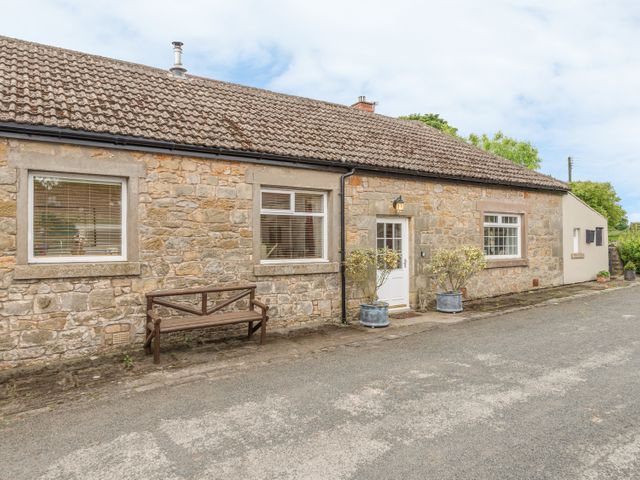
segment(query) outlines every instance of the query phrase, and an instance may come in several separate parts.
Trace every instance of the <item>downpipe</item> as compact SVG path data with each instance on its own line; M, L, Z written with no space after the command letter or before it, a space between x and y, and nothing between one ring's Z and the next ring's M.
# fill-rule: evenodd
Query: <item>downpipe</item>
M342 324L347 324L347 307L346 284L346 268L345 264L346 258L346 237L345 204L345 184L347 178L355 174L357 168L352 168L351 170L340 177L340 226L341 230L340 241L340 268L341 290L341 320Z

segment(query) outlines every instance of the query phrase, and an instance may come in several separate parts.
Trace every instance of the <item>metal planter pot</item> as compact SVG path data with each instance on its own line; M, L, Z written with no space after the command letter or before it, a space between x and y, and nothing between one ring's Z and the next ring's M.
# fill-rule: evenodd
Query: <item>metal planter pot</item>
M633 270L625 270L624 273L624 279L628 281L635 281L636 279L636 272Z
M463 311L462 300L462 292L454 292L452 293L436 293L436 307L437 311L441 312L450 313L455 313Z
M388 326L390 323L388 315L388 304L384 302L377 302L373 304L361 304L360 309L360 324L367 327L375 328Z

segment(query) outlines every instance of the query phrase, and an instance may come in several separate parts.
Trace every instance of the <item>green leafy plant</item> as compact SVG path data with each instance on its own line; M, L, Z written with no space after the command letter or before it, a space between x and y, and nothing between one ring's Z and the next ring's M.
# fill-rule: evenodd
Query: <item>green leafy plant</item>
M634 273L637 269L637 265L632 261L628 261L624 266L624 270L627 271L634 271Z
M412 120L419 121L425 124L442 131L454 137L458 137L457 133L458 129L452 126L444 119L439 116L439 114L429 113L423 114L415 113L405 116L398 117L407 120Z
M367 248L353 250L347 257L345 261L345 270L347 277L355 283L360 289L368 302L374 303L378 300L377 293L378 289L383 285L390 275L391 271L398 268L401 257L400 253L394 250L386 248L378 249Z
M125 354L122 359L122 361L124 369L132 369L134 365L133 359L129 354Z
M617 246L620 256L623 262L632 262L640 266L640 230L633 228L619 235Z
M597 272L597 276L600 277L609 278L610 276L610 272L605 270L604 270Z
M432 274L438 286L446 293L453 293L460 292L472 276L483 270L486 266L486 260L483 253L479 248L471 246L462 246L451 249L442 249L438 250L432 255L430 263L427 268L427 271Z
M479 135L473 133L469 135L468 142L475 146L512 161L517 164L533 170L539 169L542 162L537 149L530 143L526 141L521 141L508 137L499 131L491 137L485 134Z

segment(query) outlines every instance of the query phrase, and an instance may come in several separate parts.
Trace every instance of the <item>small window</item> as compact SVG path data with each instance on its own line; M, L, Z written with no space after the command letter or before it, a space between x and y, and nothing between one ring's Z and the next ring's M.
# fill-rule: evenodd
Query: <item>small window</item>
M75 262L117 261L126 260L126 180L118 178L64 174L29 173L29 210L28 255L30 263L52 263Z
M601 227L597 227L596 230L596 236L595 234L596 242L596 246L602 246L603 244L603 230L605 230Z
M265 189L261 191L261 263L311 262L327 260L327 197L326 193L301 191L273 190Z
M491 213L484 215L484 253L489 258L497 258L501 259L521 257L521 215L507 215Z
M587 229L586 232L586 243L589 244L593 243L595 240L595 231L593 230Z
M580 253L580 228L574 228L573 231L573 253L575 254Z

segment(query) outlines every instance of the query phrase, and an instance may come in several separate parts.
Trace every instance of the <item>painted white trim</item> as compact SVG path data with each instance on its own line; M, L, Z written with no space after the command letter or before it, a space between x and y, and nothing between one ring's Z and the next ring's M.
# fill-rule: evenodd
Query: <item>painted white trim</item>
M29 171L28 176L28 233L27 237L28 245L27 260L29 264L85 263L102 262L121 262L127 260L127 212L128 204L127 179L122 177L61 173L45 171ZM33 183L36 176L90 181L101 183L119 183L121 187L121 255L113 256L106 255L102 256L89 255L46 257L37 257L33 255L34 203L34 190Z
M510 228L516 227L517 237L516 242L517 250L517 254L513 255L485 255L485 258L489 260L512 259L518 259L522 258L522 214L509 213L484 212L482 231L483 245L483 252L485 247L484 240L485 242L484 228L487 227ZM517 218L517 223L502 223L503 217L513 217ZM485 222L485 216L494 216L498 217L498 222Z
M267 265L270 264L303 264L312 263L329 263L329 260L324 259L308 258L301 258L297 259L271 259L261 260L261 264Z
M284 259L260 259L260 264L281 264L312 263L325 263L329 262L328 255L328 197L327 192L323 191L290 189L260 188L260 215L270 215L275 216L280 215L304 217L322 217L323 239L323 247L322 258L306 258ZM322 196L323 213L313 212L295 212L295 196L297 193L318 195ZM280 209L265 209L262 205L262 193L271 193L288 194L290 206L288 210ZM260 245L263 241L260 237Z

